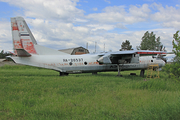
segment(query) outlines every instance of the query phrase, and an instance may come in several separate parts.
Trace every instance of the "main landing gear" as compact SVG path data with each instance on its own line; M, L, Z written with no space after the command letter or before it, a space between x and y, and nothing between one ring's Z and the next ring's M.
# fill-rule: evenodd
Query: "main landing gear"
M140 76L143 77L144 77L145 70L143 68L140 73Z
M97 75L97 72L93 72L92 75Z
M58 72L60 73L59 76L68 76L69 74L70 73L62 72Z
M122 69L123 65L120 66L120 64L117 64L118 71L118 75L116 76L122 77L122 75L120 73Z

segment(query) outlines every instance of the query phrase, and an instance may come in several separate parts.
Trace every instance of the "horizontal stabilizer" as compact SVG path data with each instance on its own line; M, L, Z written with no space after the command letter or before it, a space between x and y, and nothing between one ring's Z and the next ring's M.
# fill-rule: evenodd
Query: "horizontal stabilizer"
M27 50L22 49L16 49L17 55L20 57L30 57L32 55L30 54L26 51Z

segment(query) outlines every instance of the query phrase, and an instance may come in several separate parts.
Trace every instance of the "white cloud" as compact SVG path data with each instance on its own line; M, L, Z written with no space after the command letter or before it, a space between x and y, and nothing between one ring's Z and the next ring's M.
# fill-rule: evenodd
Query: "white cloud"
M134 16L142 18L146 18L144 19L148 18L149 14L151 11L149 8L149 5L148 4L144 4L138 8L137 6L131 5L129 9L129 15L130 13L133 17Z
M88 20L79 18L75 18L74 21L77 22L82 22L83 23L88 22Z
M131 24L144 21L149 17L149 13L152 11L148 8L150 7L146 4L143 5L138 7L133 5L130 6L129 11L128 13L125 9L125 6L112 6L104 8L102 13L98 13L90 14L87 16L87 18L97 21L106 23L119 22L130 24Z
M60 19L66 21L66 23L68 19L70 21L74 18L78 16L82 16L84 12L85 11L76 8L76 2L80 1L78 0L12 0L4 0L4 1L9 3L10 4L24 9L24 12L25 16L30 17L46 19L51 19L56 20Z
M115 28L126 29L127 29L127 27L121 23L117 23Z
M165 27L171 27L179 29L180 25L179 22L180 24L179 20L180 22L180 9L175 7L169 6L164 7L160 4L153 3L155 4L153 4L154 8L158 11L156 12L155 13L151 15L151 19L158 22L163 23L161 24Z
M103 0L109 4L110 4L112 3L108 0Z
M164 22L162 25L165 27L170 27L171 28L172 27L178 29L180 29L180 21L175 21L177 20L173 21L173 20L168 22Z
M124 40L129 40L134 49L140 44L142 37L147 30L151 32L152 31L156 32L156 37L161 36L161 41L167 50L171 51L172 47L172 36L180 26L180 20L179 9L174 7L169 6L163 7L162 5L156 4L151 5L145 4L141 5L119 6L109 6L104 8L101 13L97 13L89 14L85 16L83 10L76 8L78 0L30 0L32 1L26 0L5 0L10 4L22 8L23 12L22 17L23 15L39 44L42 45L57 49L61 49L70 48L78 46L85 46L88 42L90 51L93 53L95 41L98 45L96 50L100 52L104 50L104 44L106 44L106 51L112 50L115 51L119 50L121 45ZM12 49L12 46L8 45L13 43L12 42L10 26L10 22L0 22L0 49ZM139 26L136 26L136 23L144 25L143 22L148 22L153 28L146 28L145 26L143 30L139 29ZM160 24L161 29L154 24ZM131 25L134 25L134 28L131 28ZM98 10L95 7L94 10ZM133 29L137 29L136 31Z
M108 30L106 31L114 29L116 27L114 25L110 25L104 24L105 25L101 24L88 24L90 25L86 25L91 28L92 31L101 30Z
M99 9L97 8L93 8L93 11L97 11Z
M12 35L11 31L11 27L9 22L5 21L0 21L0 51L3 50L9 51L12 50L12 40L11 33Z

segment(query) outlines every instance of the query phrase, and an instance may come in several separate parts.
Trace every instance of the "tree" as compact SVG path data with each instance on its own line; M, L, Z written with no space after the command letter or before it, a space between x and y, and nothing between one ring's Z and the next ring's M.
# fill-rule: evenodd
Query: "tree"
M174 34L173 35L174 40L172 42L173 48L172 52L173 51L176 56L174 59L174 62L171 64L166 64L163 68L163 69L169 76L170 77L174 80L179 81L180 81L179 77L180 79L180 37L178 33L180 32L178 31Z
M140 46L137 46L137 49L140 50L149 50L162 51L163 50L163 46L161 42L160 41L160 37L156 38L155 34L152 32L150 33L147 31L142 38L142 40ZM164 49L165 51L165 46Z
M4 51L3 49L0 53L0 59L4 58Z
M173 48L172 52L173 51L176 56L175 59L175 61L180 61L179 59L180 57L180 37L178 33L180 32L178 30L173 36L174 40L172 42ZM176 45L176 43L177 43L177 44Z
M123 41L121 47L120 51L129 50L134 50L132 49L132 45L130 45L130 43L127 39L124 43Z
M0 53L0 59L2 59L7 58L5 57L13 54L5 52L4 51L3 49Z

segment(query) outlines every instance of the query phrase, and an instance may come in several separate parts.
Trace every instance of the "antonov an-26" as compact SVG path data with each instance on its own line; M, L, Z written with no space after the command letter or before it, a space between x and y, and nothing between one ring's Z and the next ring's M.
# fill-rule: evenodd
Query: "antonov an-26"
M22 17L13 17L12 19L11 17L12 37L13 41L14 53L15 55L10 57L15 63L20 64L39 67L50 69L60 72L60 75L67 75L70 73L94 73L108 71L118 71L118 75L120 75L120 71L123 70L141 70L140 75L143 76L144 74L145 69L147 69L149 65L154 64L158 64L160 68L161 67L165 65L165 62L161 59L157 58L153 58L152 55L162 54L166 54L165 52L159 51L148 51L144 50L138 51L139 50L125 51L121 51L104 53L96 54L72 55L38 45L29 28L25 21Z

